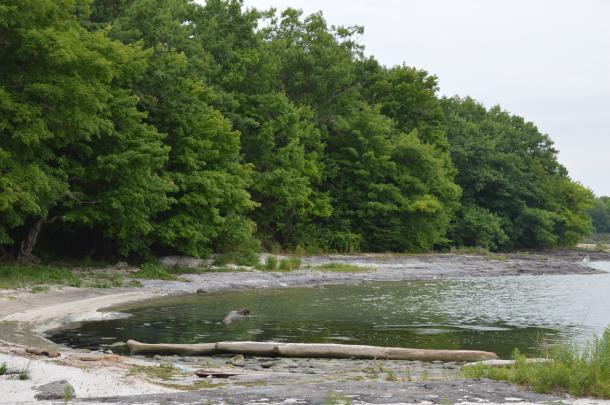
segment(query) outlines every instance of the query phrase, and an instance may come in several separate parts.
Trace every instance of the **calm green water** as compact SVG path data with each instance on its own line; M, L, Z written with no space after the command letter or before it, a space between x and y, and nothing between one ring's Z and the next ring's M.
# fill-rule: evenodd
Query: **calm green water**
M610 322L610 273L601 275L531 276L436 281L388 282L349 286L334 286L195 295L154 300L128 310L129 318L86 323L72 329L57 331L50 336L52 340L72 346L99 349L115 342L131 339L147 342L168 342L183 343L240 340L302 342L328 342L428 348L492 350L507 358L515 346L528 354L534 354L547 344L566 339L582 341L604 329ZM227 326L222 323L223 318L231 309L250 308L252 317Z

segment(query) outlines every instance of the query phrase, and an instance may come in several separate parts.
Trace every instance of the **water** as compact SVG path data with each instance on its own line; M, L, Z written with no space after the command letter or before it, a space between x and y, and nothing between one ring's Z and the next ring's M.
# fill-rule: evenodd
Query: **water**
M369 344L373 345L444 349L473 349L494 351L507 358L515 347L530 355L538 353L546 345L567 340L583 342L610 325L610 273L595 275L536 276L505 277L434 281L388 282L351 286L335 286L192 295L154 300L129 308L127 318L84 323L71 329L55 331L50 337L54 341L81 348L100 349L116 342L132 339L147 342L199 343L232 340ZM249 308L252 316L225 326L221 320L231 309ZM610 271L610 263L591 263L597 268Z

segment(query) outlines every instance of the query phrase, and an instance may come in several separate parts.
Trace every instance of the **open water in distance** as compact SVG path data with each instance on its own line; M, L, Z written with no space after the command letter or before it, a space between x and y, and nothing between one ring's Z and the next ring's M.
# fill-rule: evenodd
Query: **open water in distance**
M472 349L493 351L507 359L515 347L533 356L548 344L568 340L583 342L604 330L610 323L610 273L595 275L535 276L480 278L452 280L372 283L352 286L341 285L311 288L292 288L191 295L158 299L127 307L128 318L89 322L67 329L56 331L49 337L56 342L79 348L101 349L113 343L130 339L151 343L195 343L249 340L260 341L336 343L442 349ZM227 327L221 320L231 309L249 308L252 314L248 319L235 321ZM599 269L610 271L610 261L590 264Z

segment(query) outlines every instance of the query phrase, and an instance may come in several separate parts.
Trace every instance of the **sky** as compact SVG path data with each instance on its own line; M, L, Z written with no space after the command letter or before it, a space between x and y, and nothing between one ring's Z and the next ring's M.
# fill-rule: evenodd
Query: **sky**
M506 110L535 123L542 132L549 134L559 151L559 159L568 169L572 178L593 190L598 195L610 195L610 0L244 0L246 6L264 9L293 7L311 13L322 10L330 25L363 25L366 31L358 39L366 48L366 54L375 56L380 62L388 66L405 63L438 76L441 95L471 96L487 106L499 104Z

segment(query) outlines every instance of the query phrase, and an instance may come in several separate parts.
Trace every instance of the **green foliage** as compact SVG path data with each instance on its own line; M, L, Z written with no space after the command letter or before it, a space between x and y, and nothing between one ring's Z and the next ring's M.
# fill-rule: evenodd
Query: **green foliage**
M292 269L292 264L290 260L288 259L281 259L279 263L279 270L282 271L291 271Z
M267 270L273 271L277 269L278 267L278 259L274 256L268 256L266 259L264 268Z
M610 233L610 197L599 197L601 198L596 198L593 207L589 210L589 214L592 219L593 227L594 232L599 234Z
M300 257L293 257L289 259L290 263L291 269L296 270L300 269L302 265L302 262Z
M174 275L168 272L164 267L159 264L153 263L145 263L141 265L139 271L130 274L131 278L145 279L168 280L177 280L178 278Z
M274 251L422 251L454 245L477 246L491 250L572 246L591 230L589 211L599 232L606 230L608 200L601 199L591 208L591 193L572 181L558 161L551 140L533 125L496 107L488 110L470 99L438 99L436 76L408 66L384 67L373 58L366 58L356 39L363 27L329 27L321 13L306 16L296 9L262 11L246 8L241 0L208 0L203 5L190 0L6 0L0 12L0 255L28 261L38 256L108 257L177 254L204 257L220 252L227 262L254 265L261 248Z
M547 355L548 363L527 363L525 357L516 350L514 355L515 365L503 368L498 368L481 365L464 369L465 376L473 378L488 378L500 380L505 380L515 383L529 386L536 391L543 393L554 392L558 390L565 391L574 396L591 396L601 398L610 398L610 326L601 337L596 338L582 347L572 344L566 344L552 348Z
M331 391L328 392L325 402L326 405L351 405L352 401L350 397L346 395L335 392L331 390Z
M592 202L592 193L569 178L565 168L557 162L557 153L549 137L540 133L534 125L495 107L488 110L471 99L442 99L445 116L445 122L452 159L458 171L456 180L463 190L462 208L453 222L450 236L457 245L478 245L492 249L543 248L574 245L590 232L591 224L586 213Z
M349 273L367 272L374 271L374 269L370 267L346 264L347 263L339 263L331 262L333 263L328 263L318 266L312 268L312 269L320 271L338 272Z
M69 269L47 266L24 264L16 264L2 263L0 266L0 289L4 288L7 289L24 288L29 286L46 285L65 285L75 287L81 286L81 279Z
M7 370L8 367L6 362L4 362L0 364L0 376L5 374Z
M0 11L0 55L4 66L0 73L0 168L2 183L0 197L0 243L13 246L17 256L29 256L28 249L32 243L26 236L37 236L37 225L53 222L56 227L68 224L87 227L113 240L120 251L126 254L144 248L143 238L152 231L151 216L167 206L165 191L169 185L156 173L166 159L167 149L161 146L159 132L142 122L144 115L136 109L136 99L128 84L144 72L146 53L112 41L101 32L92 34L80 26L75 16L77 7L70 1L10 1Z

